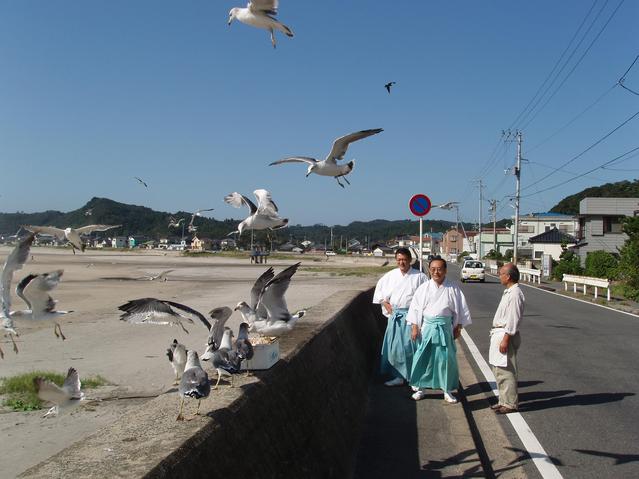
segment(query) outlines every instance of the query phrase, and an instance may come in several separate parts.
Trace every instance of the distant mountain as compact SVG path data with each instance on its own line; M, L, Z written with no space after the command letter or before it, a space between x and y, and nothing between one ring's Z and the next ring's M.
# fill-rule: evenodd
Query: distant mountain
M49 211L34 213L0 213L0 233L13 234L24 224L62 227L78 227L91 224L121 224L121 228L100 234L104 236L119 235L144 235L154 239L170 236L181 237L182 227L168 229L169 217L184 218L187 225L190 220L191 213L181 211L173 213L155 211L146 207L121 203L105 198L94 197L81 208L69 212ZM392 221L379 219L365 222L356 221L345 226L337 225L332 227L334 243L339 243L341 236L344 241L356 238L363 244L368 240L371 244L404 235L418 235L419 227L417 220L400 220ZM303 226L298 224L273 232L255 232L255 241L264 242L273 241L275 245L291 240L299 242L305 239L321 244L325 241L330 241L330 227L322 224ZM239 221L234 219L217 220L198 216L195 221L198 236L219 239L226 237L230 232L236 230ZM424 220L424 232L444 232L455 223L439 220ZM243 234L242 239L250 242L250 234ZM464 223L466 230L472 230L472 225ZM184 228L184 233L188 238L192 237ZM90 210L92 215L85 215Z
M551 212L569 214L579 214L579 202L586 197L619 197L623 198L634 197L639 197L639 180L635 179L634 181L625 180L620 182L613 183L609 183L602 185L585 189L578 193L567 197L562 200L550 210Z

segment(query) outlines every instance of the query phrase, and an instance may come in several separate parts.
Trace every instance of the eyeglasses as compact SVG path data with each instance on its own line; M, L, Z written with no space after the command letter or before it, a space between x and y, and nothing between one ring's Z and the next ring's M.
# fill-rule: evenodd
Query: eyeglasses
M433 272L445 272L446 270L446 268L442 267L433 267L428 269L430 270L428 271Z

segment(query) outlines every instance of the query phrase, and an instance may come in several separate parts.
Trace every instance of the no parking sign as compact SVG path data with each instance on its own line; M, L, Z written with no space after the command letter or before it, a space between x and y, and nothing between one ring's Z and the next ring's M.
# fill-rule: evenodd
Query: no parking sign
M430 212L432 205L431 201L427 195L421 194L417 194L410 198L409 205L410 210L415 216L422 217L426 215Z

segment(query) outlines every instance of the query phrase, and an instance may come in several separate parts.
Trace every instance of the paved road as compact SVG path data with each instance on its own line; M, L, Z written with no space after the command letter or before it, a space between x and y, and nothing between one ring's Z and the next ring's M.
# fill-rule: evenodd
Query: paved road
M566 478L639 477L639 357L639 318L576 301L524 286L526 305L524 321L522 325L522 347L518 358L520 363L520 405L523 416L546 451L555 461L561 474ZM475 323L467 330L487 361L489 343L488 332L503 289L496 278L490 277L486 283L462 284ZM509 421L499 418L511 437L516 438ZM448 277L457 278L460 270L451 265Z

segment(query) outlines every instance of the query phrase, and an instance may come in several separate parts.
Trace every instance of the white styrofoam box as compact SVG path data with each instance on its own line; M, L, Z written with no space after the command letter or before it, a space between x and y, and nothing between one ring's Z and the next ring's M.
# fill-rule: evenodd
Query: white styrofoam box
M241 370L266 370L273 366L280 358L279 339L276 339L267 344L259 344L253 345L254 351L254 356L250 361L244 360L241 365Z

